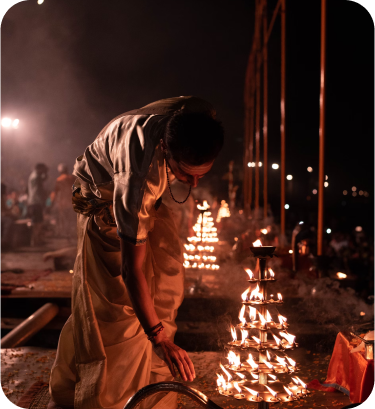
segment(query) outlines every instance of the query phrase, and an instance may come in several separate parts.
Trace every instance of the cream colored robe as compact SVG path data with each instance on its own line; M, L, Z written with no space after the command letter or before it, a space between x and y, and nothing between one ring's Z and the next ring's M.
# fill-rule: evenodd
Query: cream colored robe
M121 275L120 237L137 245L147 242L147 250L143 269L158 317L164 325L167 336L172 340L176 331L175 321L177 310L183 299L183 253L173 220L167 207L158 201L167 186L164 159L158 144L166 119L177 109L184 109L210 112L210 105L194 97L180 97L156 102L144 108L118 117L105 127L98 137L77 160L75 172L83 203L92 206L107 204L106 208L84 214L78 214L78 248L73 277L72 314L61 332L56 359L50 376L50 392L53 400L60 405L74 405L78 409L112 408L121 409L137 390L151 383L173 379L166 364L156 356L133 310L129 296ZM150 397L142 404L142 408L171 409L177 406L177 394L170 393Z

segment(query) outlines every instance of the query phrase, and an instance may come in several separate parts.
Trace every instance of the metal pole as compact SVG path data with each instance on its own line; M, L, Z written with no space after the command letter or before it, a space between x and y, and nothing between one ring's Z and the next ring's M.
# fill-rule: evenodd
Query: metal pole
M281 230L280 245L285 247L285 105L286 61L286 16L285 12L286 6L286 1L282 0L281 5L281 123L280 127L281 135L281 219Z
M263 110L263 175L263 197L264 215L264 219L268 218L267 217L268 199L268 62L267 58L268 54L268 49L267 45L268 41L267 36L267 2L265 2L265 7L263 13L263 36L264 40L263 47Z
M322 255L323 249L323 224L324 202L324 162L325 140L325 82L326 60L326 0L321 0L321 59L320 82L320 116L319 139L319 180L318 203L318 218L317 241L317 254L318 256Z
M56 304L47 303L11 331L1 339L1 348L13 348L18 347L23 345L34 335L45 326L58 314L59 308Z
M255 137L256 141L255 166L255 217L259 218L259 182L260 176L259 172L260 150L260 116L261 100L260 96L261 90L260 78L261 60L261 38L260 34L261 28L261 12L260 7L258 1L258 5L256 15L257 22L256 27L256 124Z

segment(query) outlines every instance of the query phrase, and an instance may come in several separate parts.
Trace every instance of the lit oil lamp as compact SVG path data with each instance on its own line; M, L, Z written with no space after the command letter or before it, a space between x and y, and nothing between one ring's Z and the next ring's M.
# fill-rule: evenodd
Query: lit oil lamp
M238 392L239 393L232 395L235 397L233 398L240 399L244 399L245 397L245 396L242 392L242 390L238 383L239 382L233 382L234 389L235 388Z
M254 402L259 402L263 400L259 395L260 394L256 391L249 388L245 386L243 386L245 390L249 392L252 395L249 397L247 397L247 400Z
M269 399L270 402L280 402L281 400L281 399L277 397L277 393L271 389L268 385L264 385L268 390L271 393L272 397L270 398Z

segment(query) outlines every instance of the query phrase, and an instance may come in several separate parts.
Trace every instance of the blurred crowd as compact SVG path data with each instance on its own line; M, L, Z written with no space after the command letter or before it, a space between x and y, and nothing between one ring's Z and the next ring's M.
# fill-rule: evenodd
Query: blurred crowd
M76 217L71 204L72 186L76 177L69 173L67 165L60 163L57 168L59 175L54 182L54 187L51 192L45 185L49 175L49 168L43 163L37 163L26 181L21 179L18 187L9 189L5 184L1 182L1 245L3 250L13 249L19 246L42 246L45 242L46 237L54 236L74 240L75 234Z

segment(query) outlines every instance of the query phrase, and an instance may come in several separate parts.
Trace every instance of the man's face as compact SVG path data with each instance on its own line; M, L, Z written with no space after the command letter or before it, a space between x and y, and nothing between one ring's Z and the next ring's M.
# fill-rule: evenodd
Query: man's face
M186 164L182 161L178 162L172 158L168 159L168 163L170 167L172 172L179 181L183 183L191 185L193 187L197 187L199 179L200 179L208 173L212 167L214 161L198 166L194 166Z

